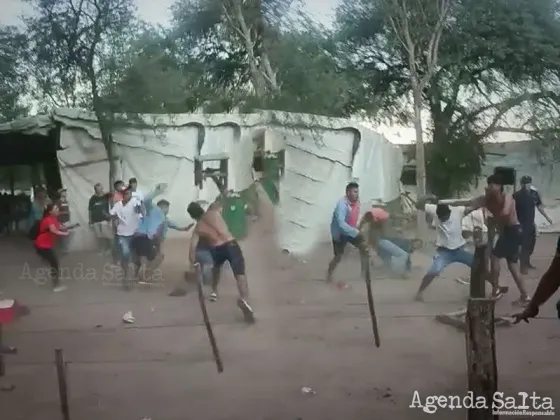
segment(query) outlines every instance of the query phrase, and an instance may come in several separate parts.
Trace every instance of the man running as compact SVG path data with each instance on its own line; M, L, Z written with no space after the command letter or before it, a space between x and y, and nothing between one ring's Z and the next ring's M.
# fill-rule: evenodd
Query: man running
M369 265L369 253L367 243L364 237L360 232L358 225L360 214L359 191L359 185L354 182L350 182L346 187L346 195L338 201L335 207L333 214L330 228L333 248L333 257L328 266L326 279L327 283L332 283L333 275L336 268L342 259L347 244L349 243L358 248L362 257L366 257ZM367 267L362 267L363 271Z
M515 201L512 196L504 193L503 183L499 175L495 174L487 178L486 194L474 199L466 210L466 214L484 207L493 215L488 220L489 224L488 229L490 238L493 229L498 228L498 239L493 249L490 261L490 279L493 289L493 295L497 297L506 292L507 288L501 288L498 283L500 272L500 260L505 258L509 270L520 292L520 298L512 303L515 305L524 306L530 301L523 279L520 274L518 267L519 254L522 241L522 232L517 215Z
M417 200L417 206L418 210L422 210L434 220L436 231L436 243L437 249L432 264L423 278L416 296L416 301L423 301L423 293L433 281L437 277L440 275L447 266L453 263L461 263L471 268L473 262L474 256L465 249L466 241L463 236L462 221L468 210L463 206L450 206L446 204L436 204L438 199L434 196L427 196Z
M230 232L221 213L221 206L218 200L210 205L206 212L198 202L191 202L188 206L187 210L189 214L197 223L194 229L189 256L193 267L196 263L197 246L200 239L204 240L209 246L214 263L212 274L212 291L209 299L215 302L218 298L217 289L223 264L227 261L232 269L238 288L240 297L237 303L242 312L247 323L255 323L253 310L248 302L249 289L246 277L245 262L242 251L238 243ZM221 192L221 197L225 192L220 182L216 177L212 177Z
M513 194L515 201L517 215L522 228L523 237L520 258L520 268L521 274L528 274L528 269L536 268L531 264L530 259L534 251L536 240L535 209L537 209L550 224L554 223L545 211L540 194L531 184L532 180L530 176L523 176L520 181L521 185L521 189Z

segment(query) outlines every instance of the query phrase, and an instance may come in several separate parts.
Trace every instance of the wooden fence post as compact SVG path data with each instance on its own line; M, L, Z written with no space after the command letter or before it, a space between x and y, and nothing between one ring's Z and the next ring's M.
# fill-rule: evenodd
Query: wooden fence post
M472 408L468 410L468 420L491 420L498 419L498 415L493 415L492 404L494 395L497 391L497 384L498 380L495 343L495 321L494 317L495 299L485 297L485 282L487 274L487 246L481 244L475 248L475 257L471 271L470 296L467 307L466 320L466 336L468 379L468 390L472 392L474 402L479 397L485 398L486 408L482 409Z

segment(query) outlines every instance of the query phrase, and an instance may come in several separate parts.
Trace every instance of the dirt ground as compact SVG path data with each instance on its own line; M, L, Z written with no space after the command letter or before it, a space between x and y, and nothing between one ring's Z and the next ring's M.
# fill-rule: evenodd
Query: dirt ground
M250 286L258 323L247 327L236 305L236 286L229 272L223 279L220 300L208 305L226 370L221 375L216 372L195 292L179 298L166 296L171 283L181 280L185 266L185 240L169 240L165 246L164 287L125 292L110 284L111 273L97 255L72 255L65 258L67 291L57 294L31 280L40 265L26 239L1 241L0 291L29 305L33 313L9 327L5 339L20 350L18 355L7 357L7 380L18 387L12 392L0 392L0 419L5 420L61 419L54 361L54 348L62 348L68 363L71 417L80 420L187 420L369 420L379 418L418 419L429 415L409 407L415 390L423 397L431 395L464 395L467 387L465 337L455 329L434 322L434 315L455 310L464 305L469 288L454 281L455 276L469 274L465 268L454 265L427 291L425 304L411 301L419 281L431 258L424 254L414 255L412 279L378 279L373 283L382 341L378 350L373 343L364 285L360 280L356 254L350 252L338 271L338 279L347 281L351 288L343 290L320 283L331 251L327 244L305 261L298 261L274 248L274 235L261 226L254 226L242 246L247 259ZM523 390L554 398L560 412L559 364L560 335L553 301L541 311L544 318L525 325L497 330L499 389L509 395ZM539 236L534 262L539 268L527 279L531 291L549 263L557 237ZM498 314L510 314L513 310L509 303L517 297L512 280L503 272L512 290L498 305ZM431 416L436 419L464 419L464 410L439 411ZM129 310L136 318L135 324L125 326L120 318ZM302 394L302 386L312 388L316 394Z

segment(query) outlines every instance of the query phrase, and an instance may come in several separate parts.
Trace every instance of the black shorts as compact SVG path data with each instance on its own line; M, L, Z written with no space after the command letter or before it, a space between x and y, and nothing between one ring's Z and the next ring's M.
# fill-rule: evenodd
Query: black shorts
M132 238L131 244L131 248L134 253L139 257L145 257L150 261L154 260L157 255L159 251L158 249L157 242L153 239L151 239L147 236L143 235L139 235Z
M233 274L237 276L244 275L246 270L244 257L241 249L237 241L233 240L234 241L227 242L221 245L211 248L212 258L213 258L215 267L221 267L226 261L230 264Z
M353 238L346 236L342 236L336 240L332 238L333 252L335 257L343 255L347 244L349 243L356 247L359 247L363 240L361 236L356 236L358 237Z
M504 226L500 232L498 239L494 247L492 254L496 257L501 259L505 259L509 262L517 262L519 258L520 250L523 240L523 233L520 225L513 226Z

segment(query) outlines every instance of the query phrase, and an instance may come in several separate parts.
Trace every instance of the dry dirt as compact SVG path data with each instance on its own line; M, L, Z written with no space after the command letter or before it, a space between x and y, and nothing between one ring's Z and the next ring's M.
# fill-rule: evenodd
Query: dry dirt
M348 281L349 290L328 287L320 281L331 252L327 243L304 263L275 250L273 233L262 226L253 226L242 246L247 259L250 286L258 323L247 327L236 305L236 286L229 273L223 277L220 301L208 305L226 370L220 375L215 369L195 292L179 298L167 296L169 284L181 280L185 267L185 240L169 240L165 247L165 287L125 292L107 283L111 272L104 269L102 258L94 255L73 255L65 258L67 291L56 295L30 278L40 266L27 239L13 240L3 239L0 245L2 264L0 287L6 297L13 297L30 306L32 314L8 327L6 340L19 348L19 355L7 358L7 378L18 387L12 392L0 392L0 419L5 420L61 420L54 362L54 348L62 348L68 362L71 416L73 420L187 420L325 420L418 419L429 415L409 407L415 389L421 396L466 394L466 361L464 336L451 327L435 323L434 315L463 307L468 289L453 280L456 276L469 274L462 266L451 267L426 293L426 304L411 301L430 256L415 254L411 280L384 279L375 281L374 290L382 341L379 350L373 344L364 286L360 280L356 254L347 255L338 272L338 279ZM522 390L552 397L560 409L559 364L560 336L553 301L542 310L543 319L497 332L500 391L511 394ZM531 291L549 263L557 237L539 236L534 262L539 269L527 280ZM517 297L512 280L503 274L513 291L498 304L498 314L512 313L510 302ZM464 419L466 412L438 410L433 419ZM137 323L127 326L120 321L126 311L132 311ZM302 394L302 387L312 388L317 394Z

